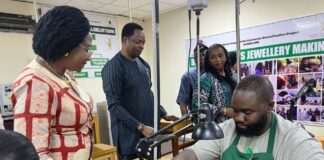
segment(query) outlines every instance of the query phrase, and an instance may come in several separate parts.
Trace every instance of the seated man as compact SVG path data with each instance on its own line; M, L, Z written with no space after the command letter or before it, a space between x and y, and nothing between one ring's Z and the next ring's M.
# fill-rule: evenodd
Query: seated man
M195 145L184 151L174 158L176 160L212 160L216 159L227 160L243 160L247 159L260 160L324 160L324 153L321 144L313 138L302 128L284 119L278 115L272 112L274 104L273 98L274 92L271 82L265 77L256 75L252 75L245 78L240 82L234 91L232 99L232 103L234 111L234 117L224 122L220 125L224 133L224 138L217 140L200 140Z

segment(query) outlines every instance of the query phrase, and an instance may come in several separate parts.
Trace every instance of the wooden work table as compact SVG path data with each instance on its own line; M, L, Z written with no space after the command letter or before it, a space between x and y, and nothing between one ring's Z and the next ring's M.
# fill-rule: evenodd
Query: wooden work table
M192 145L197 141L192 141L182 143L184 144L179 144L179 137L188 133L191 133L193 130L193 128L191 128L184 133L179 136L177 136L171 140L172 142L172 149L173 157L177 155L179 152L179 150L187 147ZM169 129L166 133L171 134L169 133L173 133L179 130L187 125L191 123L191 120L186 120L188 121L184 121L176 125ZM160 127L163 128L167 126L168 125L174 123L171 121L166 121L162 119L160 122Z
M321 145L322 143L323 150L324 148L324 136L315 136L315 139L319 141L320 141Z

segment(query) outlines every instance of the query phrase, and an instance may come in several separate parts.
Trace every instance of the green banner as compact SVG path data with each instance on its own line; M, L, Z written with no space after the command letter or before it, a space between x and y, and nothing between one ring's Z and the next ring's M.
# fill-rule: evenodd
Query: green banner
M324 39L322 38L320 39L301 41L288 43L273 45L254 48L246 49L241 50L241 57L240 61L243 62L255 61L264 60L269 60L273 59L284 58L302 56L312 55L323 54L324 52Z
M189 61L189 65L190 69L191 67L195 67L196 65L194 59L194 57L190 57Z
M90 61L92 66L104 66L107 62L109 59L107 58L91 58Z
M101 77L101 72L95 72L95 77Z
M95 34L91 34L91 38L92 40L96 40L96 35Z
M96 51L97 50L97 46L95 45L91 45L89 49L91 51Z
M88 78L88 72L73 72L73 76L77 78Z

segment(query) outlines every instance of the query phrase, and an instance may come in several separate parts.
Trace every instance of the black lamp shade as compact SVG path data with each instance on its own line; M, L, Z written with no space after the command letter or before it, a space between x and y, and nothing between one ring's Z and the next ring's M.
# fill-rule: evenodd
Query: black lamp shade
M214 120L214 117L217 117L219 113L219 109L208 103L202 103L198 110L198 116L199 120L196 126L193 131L192 136L193 139L200 140L205 140L220 139L224 137L222 130L219 126Z
M224 137L223 131L222 130L219 126L218 124L213 121L209 121L211 122L204 122L198 123L194 130L192 134L192 138L198 140L205 140L220 139Z

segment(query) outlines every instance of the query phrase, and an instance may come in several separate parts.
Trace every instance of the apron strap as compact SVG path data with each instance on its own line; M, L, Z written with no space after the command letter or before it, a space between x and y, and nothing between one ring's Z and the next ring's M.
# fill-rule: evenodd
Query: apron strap
M240 136L241 135L237 134L233 142L232 143L233 146L236 146L238 144L240 137Z
M272 117L271 124L270 132L268 140L267 154L268 153L272 154L274 145L276 131L277 125L277 121L276 117L274 113L272 113Z

